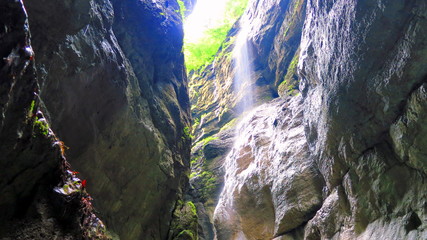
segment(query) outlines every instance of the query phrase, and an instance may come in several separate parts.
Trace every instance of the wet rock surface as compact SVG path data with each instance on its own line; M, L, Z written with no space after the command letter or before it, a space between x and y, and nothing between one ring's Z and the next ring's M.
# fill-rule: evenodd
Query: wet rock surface
M178 3L174 1L120 1L116 0L68 1L5 1L0 3L0 89L0 167L5 170L0 180L0 238L11 239L78 239L81 234L76 219L64 224L59 213L64 212L51 198L52 189L58 182L58 159L62 150L46 136L52 136L47 121L69 148L68 159L87 181L87 187L94 197L94 203L107 225L123 239L283 239L427 239L426 211L427 177L426 152L427 6L424 0L348 1L304 1L266 0L252 1L244 17L249 23L248 42L253 51L249 61L254 67L252 83L255 109L246 112L237 110L247 96L233 88L235 74L232 52L239 29L244 27L242 22L236 24L212 65L192 75L191 86L195 135L192 158L192 174L188 176L190 154L189 105L182 52L182 29ZM34 117L39 108L44 111L47 119ZM183 197L190 177L192 189Z
M344 228L350 228L354 234L354 238L365 238L368 232L374 236L380 236L385 230L384 237L395 235L399 238L409 238L422 239L425 231L423 227L404 233L401 230L404 224L386 230L379 222L388 222L393 226L399 216L406 216L415 210L419 214L425 214L421 207L426 186L424 182L425 174L415 158L401 145L412 145L412 139L405 139L406 130L402 129L402 120L408 116L412 124L407 125L411 129L416 129L419 120L410 115L408 111L416 112L422 116L425 110L420 103L423 95L423 87L419 86L426 81L426 71L422 66L426 61L426 4L419 1L395 1L351 4L333 1L322 3L309 2L307 6L308 14L304 29L299 67L301 72L306 107L304 115L310 149L318 161L319 170L323 175L330 193L338 186L343 185L351 206L350 223L345 224L335 237L345 239ZM408 160L411 155L416 168L398 162ZM324 39L326 32L330 38ZM330 217L335 214L331 210ZM385 22L388 27L384 29Z
M18 93L35 91L37 83L35 79L37 73L40 90L40 104L53 129L69 148L67 152L68 159L87 181L87 188L92 193L95 205L106 224L123 239L167 239L175 205L188 183L188 176L184 173L189 170L190 139L186 137L184 129L189 126L189 104L182 48L182 22L177 1L111 1L105 0L83 1L18 1L6 1L1 19L7 24L2 35L2 58L14 51L26 61L16 62L17 70L29 62L29 58L24 51L31 37L24 32L30 27L33 34L31 38L35 64L28 67L20 82L13 79L17 84L2 82L2 111L10 113L2 120L1 149L5 159L0 162L9 169L10 177L5 178L5 183L20 181L11 191L20 198L32 197L33 184L37 184L38 178L50 172L56 162L42 161L43 154L35 161L30 161L29 155L14 156L21 151L15 147L9 155L10 148L32 139L25 130L25 107L31 106L32 94L22 99L16 94L9 97L10 87ZM22 11L24 3L28 14L28 20L23 12L11 12L12 7ZM8 204L26 205L10 199L3 199ZM31 80L27 85L19 86ZM11 61L15 64L15 57Z
M0 223L20 215L25 215L27 209L39 187L40 183L52 179L58 164L51 143L42 136L36 135L33 116L37 111L36 95L38 87L36 79L29 29L26 11L21 2L11 1L5 1L0 4L0 10L5 13L0 16L1 29L0 36L1 53L0 70L0 156L0 165L3 171L0 181L0 191L2 196L0 200L0 208L1 212Z
M264 75L266 83L283 77L279 70L288 70L284 77L286 83L279 91L280 95L291 99L287 107L289 111L282 112L279 102L284 100L276 100L257 108L238 125L232 150L223 160L224 187L215 210L215 228L218 239L329 239L424 239L426 235L425 218L426 180L424 122L426 111L425 103L426 61L426 23L427 5L422 1L376 1L372 2L324 1L307 1L303 21L301 42L291 47L296 55L291 54L288 67L278 67L275 73ZM206 93L212 91L213 86L229 86L231 80L218 73L222 66L220 58L214 68L207 68L201 75L206 84L195 85L199 91L192 100L209 102ZM221 115L212 115L217 105L202 104L201 112L206 111L197 131L202 135L216 134L217 129L214 125L222 119ZM282 20L286 23L280 31L276 27L273 35L268 35L268 31L259 33L255 23L249 35L257 49L258 40L285 33L286 26L292 26L289 13ZM263 49L270 56L269 63L284 63L273 49ZM268 18L263 18L259 11L254 14L262 26L271 26ZM233 102L227 97L233 93L215 91L217 99ZM260 61L256 66L267 71L260 54L256 55L254 62ZM299 82L300 95L296 95L288 86ZM205 151L210 157L213 147L205 147ZM284 40L280 39L275 46L286 45ZM275 6L276 1L265 2L267 6ZM277 116L277 120L271 120L271 116Z
M239 239L239 236L244 236L248 239L266 239L276 236L294 229L308 221L320 207L322 202L322 179L314 165L314 160L310 157L304 131L303 121L302 100L300 96L292 99L280 100L259 107L245 117L237 128L238 135L232 149L225 162L225 184L218 204L215 210L215 225L219 239Z
M286 0L267 1L258 0L256 1L249 1L247 9L240 21L236 23L230 31L226 40L216 56L212 64L208 66L200 72L190 73L190 94L193 118L199 121L196 138L200 137L204 138L217 133L221 128L232 120L239 117L245 109L241 108L245 99L252 98L256 106L278 96L277 90L279 85L283 82L293 58L299 46L302 32L301 28L304 21L305 9L305 0L299 0L290 1ZM236 72L235 67L236 63L234 49L236 44L237 34L245 26L249 27L247 39L249 47L249 62L253 67L251 79L247 82L254 91L250 92L237 89L235 85ZM294 84L288 88L298 90L298 84Z
M250 51L249 61L254 67L251 78L248 84L254 90L250 94L242 90L237 90L233 79L237 77L235 67L236 63L234 49L235 48L238 31L243 28L243 21L236 23L229 33L226 41L220 49L213 62L202 71L194 72L189 74L190 82L190 97L192 106L193 130L194 135L192 153L192 175L191 184L195 190L194 194L196 201L201 200L200 211L204 217L198 219L206 219L203 224L206 230L214 228L205 224L209 221L213 224L213 212L223 185L224 171L222 166L228 153L233 145L236 125L243 111L241 107L244 103L244 99L252 98L256 106L278 96L278 89L288 72L294 72L288 70L297 51L301 37L305 10L305 0L291 1L279 1L249 1L249 5L245 15L246 23L250 29L248 39ZM298 91L298 84L294 82L285 86L288 91ZM209 233L206 239L214 239L211 230L207 230ZM208 177L201 177L202 172ZM199 195L209 195L205 198ZM290 94L284 93L284 97Z
M0 191L1 195L0 204L0 239L8 240L13 239L21 240L38 239L82 239L87 230L86 223L81 222L88 217L81 211L80 198L84 195L78 194L68 198L58 195L53 191L54 187L60 185L65 170L62 166L70 167L64 156L65 148L63 142L56 137L40 109L39 88L37 81L34 52L31 43L31 37L26 9L22 1L2 1L0 5L0 10L3 14L0 18L0 52L2 61L0 63L0 112L0 165L3 170L0 182ZM100 221L91 209L86 212L92 216ZM81 187L79 193L83 192Z

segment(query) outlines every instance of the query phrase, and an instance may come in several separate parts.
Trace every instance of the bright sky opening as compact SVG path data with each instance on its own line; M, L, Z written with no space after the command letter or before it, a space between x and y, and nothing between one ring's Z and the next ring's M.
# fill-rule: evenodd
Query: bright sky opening
M208 29L217 26L220 20L224 18L225 4L228 0L198 0L192 14L188 16L184 23L184 28L185 38L187 42L196 42L202 37L204 32Z

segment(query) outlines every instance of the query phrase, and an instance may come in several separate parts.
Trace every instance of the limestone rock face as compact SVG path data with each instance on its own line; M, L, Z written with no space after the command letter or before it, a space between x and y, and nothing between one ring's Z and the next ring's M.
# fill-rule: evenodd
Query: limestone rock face
M424 1L394 1L365 3L359 2L349 3L344 1L309 2L307 6L307 16L303 33L299 66L305 103L304 117L310 149L328 186L327 193L333 193L335 188L343 187L351 207L351 213L341 213L338 219L348 214L351 220L333 235L337 238L345 238L346 234L345 228L353 229L354 237L381 236L383 230L385 236L396 236L422 239L426 227L407 227L410 221L402 221L398 224L400 218L425 218L425 212L422 207L425 198L426 186L424 182L425 172L420 156L425 156L419 146L424 140L416 135L408 136L408 131L422 132L418 116L423 116L426 110L422 100L425 94L423 84L426 80L427 71L424 67L426 60L427 26L426 22L427 6ZM323 230L328 221L323 219L319 229L321 236L332 237ZM390 229L382 224L395 226ZM330 217L337 215L331 211Z
M192 116L201 123L197 125L196 140L215 134L225 125L233 119L239 117L242 111L249 110L242 107L244 99L252 98L256 106L278 96L277 89L284 79L293 58L299 46L305 12L305 0L258 0L249 2L246 12L229 33L226 41L220 49L212 64L206 67L203 71L190 74L190 95L192 106ZM249 62L253 69L251 78L247 84L254 90L250 92L237 89L234 80L236 76L235 67L236 63L234 50L236 46L236 42L238 31L246 26L248 30L247 40L249 47ZM288 87L291 89L298 90L298 83Z
M69 148L67 152L68 159L87 181L87 189L93 194L95 206L108 227L119 235L121 239L166 239L169 233L169 227L176 201L188 183L187 172L189 167L190 139L184 134L189 125L189 104L182 46L182 22L177 1L111 1L107 0L49 1L28 0L24 3L29 16L28 21L33 33L31 40L35 55L36 70L39 80L42 106L53 129ZM20 47L25 47L23 42Z
M427 162L424 160L427 155L425 147L427 143L425 131L425 124L427 111L427 100L426 83L425 83L414 91L411 95L404 110L404 114L400 116L396 122L394 122L390 129L389 133L392 139L393 147L401 162L405 163L411 167L427 174Z
M0 222L7 220L20 214L24 214L40 183L51 177L56 168L58 163L53 154L49 152L50 142L33 135L33 121L32 117L37 107L35 94L38 90L33 59L34 55L31 44L30 35L26 11L21 1L2 1L0 5L1 14L0 19L0 80L0 166L2 170L2 176L0 180L0 209L1 213Z
M218 239L421 239L427 238L425 202L427 192L426 177L426 144L425 133L427 58L427 3L418 0L406 1L332 1L309 1L305 3L301 41L292 48L296 56L291 55L285 76L286 84L281 95L283 100L274 100L253 110L237 125L234 144L229 153L223 159L224 186L215 210L215 228ZM205 104L194 113L206 111L200 121L199 134L213 135L218 128L213 126L226 117L218 107L222 100L232 103L231 92L214 92L218 95L203 95L218 86L229 86L231 75L221 75L217 69L226 69L220 57L212 67L201 74L206 84L195 85L199 92L191 99L198 101L215 96L217 105ZM248 35L258 54L263 52L272 57L270 63L281 62L279 56L263 44L258 44L260 39L276 39L286 31L258 31L257 26L271 26L277 23L262 17L262 12L272 6L277 6L275 1L264 1L263 9L251 13L261 22L255 22ZM259 59L263 54L255 55L253 61L260 71L267 72L273 68L261 64L266 58ZM278 70L268 75L263 75L268 83L284 77ZM300 82L298 89L302 94L294 96L288 88L292 81ZM211 148L206 144L203 151L212 157ZM281 39L277 46L287 42ZM268 15L276 16L274 10ZM211 141L217 147L222 145ZM237 34L231 31L230 36Z
M74 177L73 184L79 184L73 195L59 194L53 188L60 185L62 190L64 178L68 180L65 174L71 168L64 155L64 145L49 127L48 122L40 110L39 87L37 80L35 64L35 57L31 42L31 36L26 8L22 1L7 0L0 3L0 10L2 14L0 18L0 78L0 165L2 172L0 183L0 239L82 239L83 235L90 232L86 226L92 223L102 223L94 213L93 209L85 208L85 214L81 210L84 197L89 196L83 188L80 179ZM106 236L105 232L99 235ZM90 204L90 199L86 203Z
M322 202L322 178L315 168L314 161L309 154L303 124L303 115L302 100L300 96L291 99L279 100L259 107L245 117L237 128L238 133L233 147L226 160L224 167L226 171L223 190L218 204L215 210L215 225L219 239L240 239L239 236L243 236L247 239L266 239L276 236L294 229L308 221L320 207Z
M190 96L192 108L194 138L192 152L192 173L191 184L197 190L192 192L196 201L201 201L198 207L200 224L204 228L203 232L207 234L206 239L213 239L213 228L206 223L213 222L213 213L223 185L224 173L223 163L233 144L236 125L242 113L248 109L241 108L245 99L251 98L256 106L278 96L279 85L284 82L285 76L293 77L295 71L289 71L291 63L297 54L302 32L302 28L305 11L305 0L280 0L270 1L258 0L256 1L249 1L247 9L243 16L231 29L225 42L218 52L213 63L201 71L190 73ZM249 48L249 63L253 66L252 75L246 86L254 90L250 93L236 87L235 50L239 29L249 28L247 41ZM298 84L292 82L284 88L297 92Z
M424 29L425 3L418 1L390 1L386 3L378 2L370 4L365 3L351 4L339 1L335 3L309 3L302 44L302 51L299 65L308 106L305 112L310 142L314 153L320 157L322 172L329 182L334 182L343 175L338 168L345 169L344 164L352 161L362 152L384 139L384 132L390 128L390 124L400 115L410 93L425 80L425 72L421 66L425 61L425 45ZM383 30L386 23L388 30ZM324 34L330 36L325 40Z

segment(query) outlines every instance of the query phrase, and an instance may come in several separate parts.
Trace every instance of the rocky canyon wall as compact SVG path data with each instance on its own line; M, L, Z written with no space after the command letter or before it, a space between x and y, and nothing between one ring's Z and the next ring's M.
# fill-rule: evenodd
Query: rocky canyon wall
M177 1L121 0L5 0L0 3L0 166L4 170L0 182L0 236L14 239L79 238L81 227L75 213L82 209L78 202L72 207L51 196L65 174L74 176L78 173L64 171L65 156L85 182L77 181L81 191L90 191L99 217L121 239L290 239L427 239L426 223L427 133L427 3L423 0L348 1L344 0L252 0L242 17L234 25L211 65L192 73L187 81L182 50L182 15ZM236 82L241 74L236 66L242 61L234 49L243 47L249 49L244 59L251 68L244 82ZM190 127L190 101L193 120L193 133ZM190 145L194 134L190 173ZM195 1L184 1L190 10ZM187 83L190 87L190 100L187 92Z
M22 142L19 138L26 127L23 113L31 104L31 99L36 98L53 130L66 144L69 148L66 152L69 161L87 181L87 188L92 194L95 206L108 228L119 235L120 239L171 239L180 233L170 229L174 209L188 183L190 146L190 139L187 133L190 121L187 82L182 51L183 29L179 6L176 1L110 1L106 0L78 1L6 1L2 6L7 14L2 16L2 21L5 25L1 49L6 64L12 65L23 80L8 83L2 80L2 84L12 86L17 93L13 96L8 95L9 87L2 88L2 108L4 112L2 122L2 163L11 175L2 186L2 194L14 178L31 183L24 187L14 186L17 198L3 200L18 207L20 200L31 197L31 189L46 185L36 179L47 179L44 175L54 173L57 162L55 158L42 161L41 157L26 155L25 160L19 160L18 149L10 147ZM18 50L32 45L31 61L7 60L15 46ZM15 175L20 172L28 172L30 176ZM32 93L18 98L23 91ZM33 92L39 92L40 98L34 96ZM8 9L15 4L15 12Z
M213 219L213 212L218 201L218 197L223 186L224 172L223 166L227 153L232 149L237 124L250 108L269 101L279 96L292 96L298 93L298 84L295 74L296 65L298 61L300 43L305 14L306 1L302 0L293 1L284 0L280 1L249 1L246 11L230 31L225 42L219 50L212 64L197 72L190 73L190 96L192 107L193 124L192 173L190 182L195 190L191 192L199 210L199 222L206 239L214 238ZM236 79L238 74L236 68L236 48L238 44L239 32L243 29L247 30L247 43L249 47L248 62L252 67L250 71L251 78L241 84L252 91L236 88ZM248 98L254 105L245 109L241 107Z
M316 164L326 183L325 191L329 194L342 189L344 193L343 197L337 199L334 204L347 201L350 207L347 211L327 211L325 204L306 227L306 236L313 236L345 238L347 230L356 238L425 239L425 197L426 189L423 150L416 146L427 144L424 138L414 134L408 138L408 131L423 131L419 117L425 114L425 85L427 74L425 67L426 59L427 26L426 22L427 6L424 1L379 1L367 3L355 1L318 2L312 1L307 4L308 13L304 29L299 67L302 82L301 86L306 105L304 114L308 141L312 154L316 160ZM325 220L325 212L337 222L341 222L343 227L331 229L330 220ZM401 119L407 122L402 126Z
M256 84L262 79L272 91L280 94L280 98L259 106L245 114L237 112L239 93L233 91L233 60L220 51L212 65L191 80L192 113L196 120L196 142L193 147L192 184L196 189L195 195L203 202L201 220L206 209L207 219L213 222L217 239L426 239L426 186L424 120L426 109L426 24L427 7L425 1L319 1L309 0L304 2L294 1L252 1L246 13L252 20L248 40L253 50L254 73L251 79L256 90L254 95L258 104L267 101L261 93L264 88ZM240 27L237 23L229 35L229 39L236 35ZM286 37L289 32L302 34L292 40ZM210 196L203 196L207 190L212 192ZM206 220L200 224L209 228ZM228 121L239 116L238 121ZM293 14L293 9L302 9Z

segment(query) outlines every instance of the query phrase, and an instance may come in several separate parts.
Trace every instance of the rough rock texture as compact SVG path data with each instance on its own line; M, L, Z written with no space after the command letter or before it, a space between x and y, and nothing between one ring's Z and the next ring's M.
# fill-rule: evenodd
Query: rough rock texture
M0 2L0 11L5 14L0 15L0 56L2 60L0 64L0 166L2 170L2 176L0 180L0 213L0 239L15 239L19 240L42 239L82 239L85 233L89 232L82 220L86 220L87 216L81 210L80 200L82 196L82 191L72 197L67 198L54 192L53 187L61 184L64 171L70 167L64 156L64 145L53 133L39 108L38 87L34 62L35 58L31 43L31 35L29 30L28 17L23 1L6 1ZM92 210L86 211L101 223Z
M298 48L301 37L301 32L305 11L305 0L257 0L249 1L247 9L241 19L234 26L212 64L199 72L191 74L190 87L190 95L192 106L192 115L194 119L198 119L196 141L216 133L226 124L235 118L239 117L243 109L239 107L244 99L250 97L254 99L256 106L278 96L277 89L280 83L284 80L291 62ZM232 82L236 75L235 67L234 50L238 32L245 26L249 27L247 41L250 47L250 57L249 61L253 67L251 79L248 79L249 84L253 89L252 96L245 96L246 92L235 89L236 83ZM298 84L294 84L293 89L298 89Z
M298 59L297 72L301 82L299 88L302 94L291 98L288 112L282 113L277 101L262 105L240 124L235 144L224 165L225 185L215 212L215 225L218 239L335 239L427 239L426 210L426 146L425 132L427 63L427 3L423 1L317 1L311 0L307 2L305 21ZM287 181L298 180L298 174L303 174L308 162L316 181L308 180L300 181L293 185ZM274 189L275 182L283 182L282 187L289 190ZM292 122L298 122L293 130ZM276 115L279 121L272 121Z
M179 201L175 209L174 214L174 218L171 224L171 233L168 239L173 240L195 240L199 239L198 236L198 218L196 208L194 204L190 201L185 202Z
M425 147L427 143L426 125L427 115L427 88L426 82L411 94L403 113L391 127L389 133L392 139L393 147L395 152L398 156L400 161L427 174L427 161L424 160L427 155Z
M190 153L190 140L184 133L189 124L189 103L182 51L182 25L178 3L174 1L138 1L78 0L52 1L26 0L25 4L29 17L29 24L33 33L32 40L43 108L53 129L69 148L68 159L87 181L87 188L93 195L95 205L108 226L120 235L120 239L167 239L175 203L187 185ZM12 191L21 198L29 196L39 177L49 171L41 155L38 161L19 160L21 156L11 156L6 152L21 141L24 126L15 115L20 114L20 119L26 116L23 106L30 106L31 100L30 95L22 99L4 94L14 87L18 93L25 91L33 92L36 82L21 88L21 83L35 76L32 67L20 81L14 80L16 85L2 81L2 120L1 149L6 161L1 161L10 176L1 177L7 183L18 179L19 174L33 174ZM24 48L29 40L25 32L20 32L22 40L10 43L2 33L2 57L7 57L12 50L6 44L13 44L14 52L22 57ZM1 30L6 32L24 28L25 18L18 18L25 13L13 13L2 9L1 18L13 23L22 23L17 27L11 25ZM12 54L12 64L15 68L15 58ZM28 63L18 61L16 66ZM10 101L18 101L14 106Z
M192 150L192 173L191 184L195 190L192 193L199 211L199 222L202 227L202 232L207 234L206 239L213 239L213 214L223 183L224 172L222 166L228 152L232 149L236 125L243 111L250 110L241 108L245 99L253 98L255 106L277 97L279 87L286 77L293 78L295 70L291 66L297 52L300 42L305 11L305 0L280 0L268 1L258 0L256 1L249 1L247 9L242 18L234 25L212 64L201 70L190 74L190 96L192 107L194 143ZM238 33L244 26L250 27L248 41L250 52L249 62L253 66L251 79L247 79L249 87L253 89L252 93L248 93L241 89L236 89L236 83L232 81L236 76L236 63L234 50ZM283 87L282 95L295 94L298 90L298 83L292 82Z
M233 148L227 157L224 168L226 169L225 184L220 200L215 210L215 225L218 239L239 239L243 236L247 239L267 239L289 231L308 221L321 206L323 181L314 165L314 161L309 154L303 124L303 117L302 98L299 96L292 99L282 99L259 107L245 117L237 128L238 133Z
M37 89L34 65L30 59L33 55L26 13L21 1L5 1L0 4L0 11L4 13L0 17L0 42L1 46L0 53L0 113L0 165L3 171L0 181L0 191L2 196L0 200L0 209L2 213L2 219L7 219L15 215L19 207L19 202L31 197L32 193L37 187L37 182L41 180L43 176L54 169L56 165L55 160L39 154L43 153L44 144L39 144L40 139L32 139L33 127L29 115L34 113L34 109L29 109L35 97L34 93Z
M425 162L425 157L418 144L426 144L422 137L412 136L407 138L408 131L425 131L418 126L421 122L418 116L426 115L423 101L425 89L421 84L426 81L427 71L424 66L426 62L427 22L426 23L427 5L424 1L413 1L384 1L369 2L327 1L323 3L309 2L307 6L307 18L305 24L299 66L303 80L305 103L305 122L310 148L328 187L327 192L331 193L335 188L343 186L351 206L351 213L341 213L341 218L347 214L350 218L350 223L343 223L344 227L331 232L338 238L343 238L344 228L349 228L361 238L371 235L380 237L382 230L385 236L400 236L396 238L425 238L425 226L408 227L404 220L397 224L399 218L415 218L425 219L425 170L419 162ZM328 221L324 221L319 225L321 237L327 233L321 230ZM388 224L396 226L388 228Z

